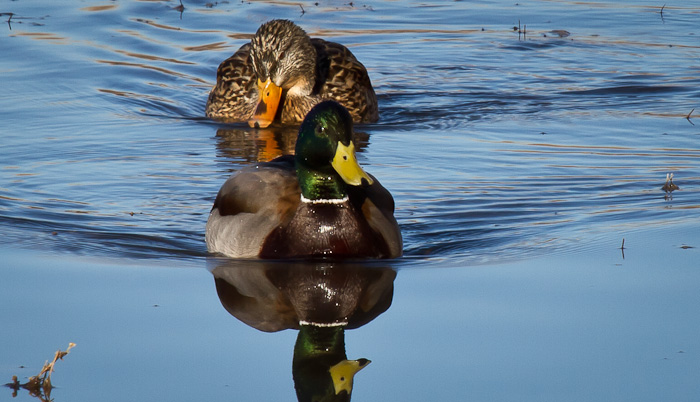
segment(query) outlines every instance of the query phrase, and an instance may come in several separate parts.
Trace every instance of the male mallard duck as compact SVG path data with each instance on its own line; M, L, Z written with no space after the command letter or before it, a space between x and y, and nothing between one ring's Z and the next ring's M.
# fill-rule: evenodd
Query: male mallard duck
M310 37L299 27L289 20L273 20L261 25L250 43L244 45L232 56L220 64L217 71L217 82L209 96L206 107L206 116L225 121L248 121L251 127L266 127L276 120L285 123L299 123L313 106L323 100L331 99L339 102L347 108L356 122L373 122L379 119L376 96L366 69L344 45Z
M357 162L353 142L352 118L346 109L335 101L324 101L313 107L300 126L294 156L289 155L242 169L224 183L217 196L206 226L206 243L209 250L238 258L287 258L308 257L345 258L363 257L376 258L394 258L402 255L402 237L393 214L394 201L390 193L372 176L363 171Z

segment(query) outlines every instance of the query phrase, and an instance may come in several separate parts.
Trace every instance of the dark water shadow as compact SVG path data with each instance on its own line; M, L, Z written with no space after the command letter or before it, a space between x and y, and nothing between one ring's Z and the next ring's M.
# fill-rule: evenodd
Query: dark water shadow
M649 85L642 84L638 85L624 85L590 89L584 90L574 90L561 92L562 95L591 96L599 96L603 97L612 96L643 97L651 95L674 94L672 93L686 92L690 90L689 88L672 85Z
M0 225L14 228L5 238L3 242L10 243L19 248L51 250L62 253L87 256L99 255L108 256L118 256L124 258L147 259L172 258L188 260L204 257L208 254L200 233L184 229L170 229L167 236L142 227L124 228L124 218L100 216L90 213L61 212L52 206L46 210L34 210L31 215L24 214L23 216L0 215ZM135 214L134 222L147 222L151 217ZM96 222L100 222L100 226L96 226Z

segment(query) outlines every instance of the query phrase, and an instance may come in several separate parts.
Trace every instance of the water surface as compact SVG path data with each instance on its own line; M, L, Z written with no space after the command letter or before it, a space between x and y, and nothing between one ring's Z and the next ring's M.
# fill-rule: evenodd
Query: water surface
M251 130L245 125L224 125L202 117L217 65L244 43L262 22L272 18L290 18L313 35L344 43L366 65L379 98L380 122L355 127L361 140L359 160L395 197L406 255L384 267L396 272L392 306L368 324L346 334L348 357L374 360L357 378L354 400L696 400L700 392L691 374L700 360L696 321L700 235L700 49L696 33L700 7L631 0L613 3L557 1L509 2L300 2L185 2L181 13L176 1L119 1L31 2L21 0L0 4L0 82L4 91L0 101L0 247L5 260L1 310L4 321L0 345L0 380L28 376L56 350L74 341L79 345L57 366L55 401L96 399L295 399L290 367L296 330L264 334L233 318L219 303L212 273L220 262L207 254L203 239L204 226L216 192L227 176L244 166L288 152L294 144L294 129ZM670 172L680 189L668 195L661 188Z

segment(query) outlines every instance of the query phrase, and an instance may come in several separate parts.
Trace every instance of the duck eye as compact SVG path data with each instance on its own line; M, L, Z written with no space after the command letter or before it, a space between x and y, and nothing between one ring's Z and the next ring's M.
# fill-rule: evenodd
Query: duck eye
M326 129L324 125L322 124L318 124L315 129L317 135L325 135L325 131Z

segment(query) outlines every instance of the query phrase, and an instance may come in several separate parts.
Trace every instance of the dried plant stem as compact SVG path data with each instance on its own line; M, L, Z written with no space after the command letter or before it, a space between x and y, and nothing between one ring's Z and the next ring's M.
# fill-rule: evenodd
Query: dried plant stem
M50 400L50 394L52 387L51 380L51 376L54 370L55 365L58 360L62 360L76 344L71 342L65 351L60 350L56 351L53 359L50 363L46 360L40 372L35 376L30 377L26 384L20 384L16 376L13 376L13 382L6 385L14 390L14 395L18 391L20 387L29 391L30 395L36 396L43 400Z

